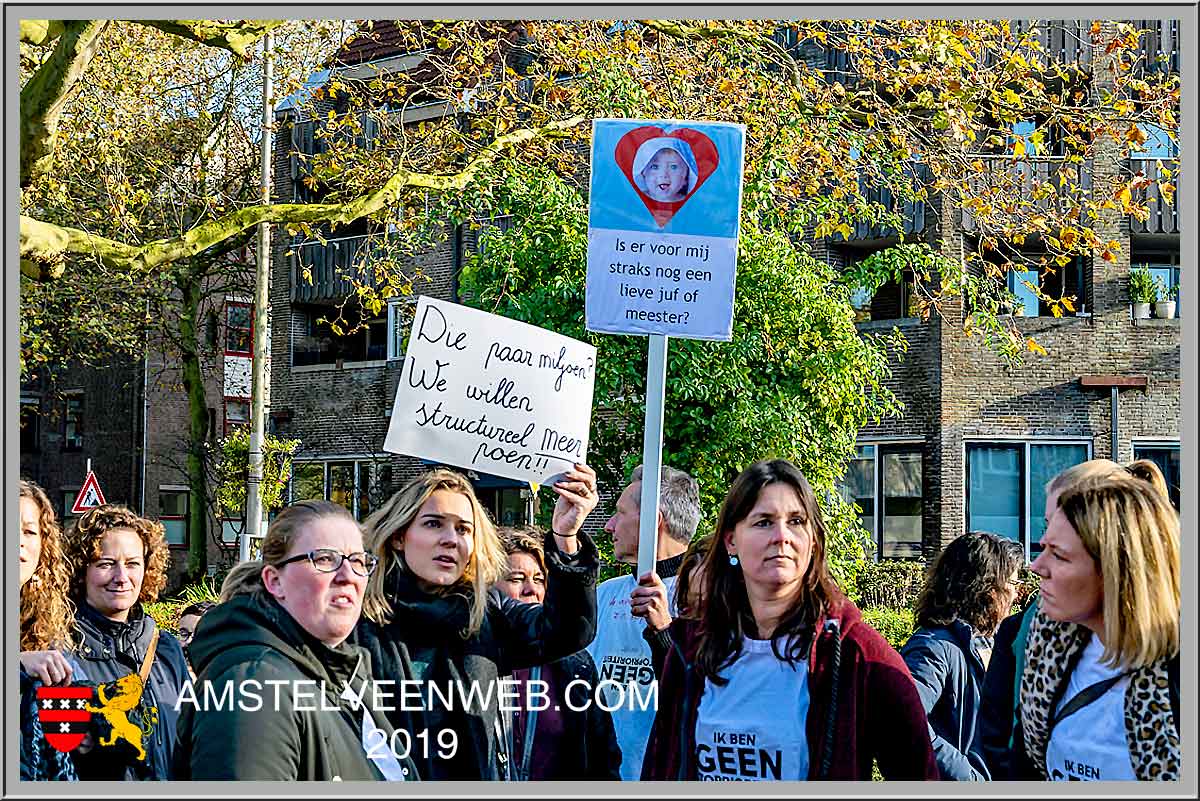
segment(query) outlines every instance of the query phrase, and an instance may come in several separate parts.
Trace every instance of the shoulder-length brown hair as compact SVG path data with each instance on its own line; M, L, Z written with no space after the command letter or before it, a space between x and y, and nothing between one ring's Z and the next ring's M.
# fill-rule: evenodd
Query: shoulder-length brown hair
M50 501L44 490L32 481L20 480L19 498L29 498L38 508L41 545L38 564L32 576L20 590L20 651L33 651L72 647L72 635L74 620L74 607L69 598L70 574L69 564L65 556L62 532Z
M832 601L842 596L828 570L825 547L826 532L820 507L808 482L796 466L785 460L754 462L735 479L722 505L711 546L704 562L704 597L696 665L703 677L717 684L727 683L719 672L740 657L744 637L757 632L742 571L731 564L723 536L749 515L764 487L778 482L792 487L798 494L812 534L811 558L797 594L772 635L772 648L776 657L789 663L803 660L805 647L817 622L824 616Z
M1007 582L1023 563L1025 553L1017 542L990 532L972 531L957 537L946 546L928 569L926 581L915 605L917 626L930 628L948 626L957 619L965 623L977 634L991 636L1009 610L1000 604L1007 596Z
M88 510L76 522L66 537L66 553L71 572L71 596L79 603L86 602L86 571L90 564L101 556L101 540L107 532L125 527L135 532L142 541L144 549L145 569L138 601L142 603L154 602L166 584L169 553L164 527L161 523L140 516L123 505L109 504Z
M437 468L414 478L364 521L364 544L366 549L380 558L380 566L369 579L362 614L381 625L390 621L393 610L386 593L387 577L396 571L407 569L391 542L401 541L424 503L435 491L446 490L464 495L469 501L473 513L474 546L462 577L452 586L439 589L438 594L457 592L466 595L470 601L469 623L462 635L469 638L480 630L486 612L488 592L491 586L503 576L507 566L507 559L496 530L486 511L479 502L472 486L465 476L453 470Z

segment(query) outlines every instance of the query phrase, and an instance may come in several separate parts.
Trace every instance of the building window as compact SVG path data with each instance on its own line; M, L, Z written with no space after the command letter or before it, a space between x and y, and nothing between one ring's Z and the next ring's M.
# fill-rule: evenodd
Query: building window
M221 531L222 543L227 546L236 545L239 541L245 529L245 522L240 518L224 518L221 522Z
M226 332L225 351L227 355L251 356L253 349L253 305L244 303L227 301L225 305L226 317Z
M1181 478L1180 455L1180 446L1178 442L1156 442L1152 443L1134 443L1133 449L1134 459L1146 459L1154 462L1162 472L1167 483L1170 499L1176 510L1180 510L1180 490Z
M159 503L159 518L165 529L167 544L174 547L188 547L188 505L189 495L187 491L175 490L160 490Z
M63 448L69 450L78 450L83 448L84 416L84 396L82 390L76 390L65 393L64 403L64 437Z
M861 510L860 521L876 542L876 558L920 558L922 554L923 524L923 446L919 444L867 444L858 446L840 487L843 497L857 504Z
M1053 304L1038 298L1032 287L1040 287L1041 291L1051 299L1066 298L1070 300L1076 312L1083 311L1084 262L1081 256L1060 267L1046 268L1020 269L1015 265L1009 269L1007 276L1008 288L1014 297L1013 315L1027 317L1053 317ZM1062 314L1071 314L1070 310L1060 306Z
M476 238L476 250L479 255L486 255L488 240L494 236L502 235L513 227L515 221L512 215L504 215L496 217L476 219L479 226Z
M1177 290L1175 317L1181 316L1182 304L1182 292L1180 288L1180 266L1179 251L1159 253L1135 252L1131 259L1131 267L1142 267L1146 269L1157 286L1161 299L1166 300L1166 297L1161 297L1163 290L1173 288Z
M1040 540L1045 529L1046 484L1064 469L1088 460L1091 453L1091 442L970 442L966 444L967 461L967 531L988 531L1005 536L1021 544L1028 557L1041 551Z
M296 337L293 344L293 366L324 365L333 365L339 362L383 361L388 357L389 316L385 315L366 321L357 331L343 335L336 334L329 322L323 318L325 311L300 311L296 313L302 317L303 333Z
M70 489L68 490L63 490L62 496L63 500L62 509L62 513L59 518L64 521L78 517L72 511L80 489ZM66 527L65 524L63 527L65 532Z
M250 399L225 397L224 402L224 434L226 438L236 426L241 426L245 427L250 425L251 403Z
M20 408L20 453L40 451L40 428L39 401L35 398L22 398Z
M404 356L403 342L406 325L415 309L416 299L410 296L406 298L390 300L388 304L387 325L388 334L387 357L389 361L402 360Z
M319 499L329 500L350 510L358 521L365 519L372 509L370 500L373 474L371 460L337 460L339 461L294 462L290 484L290 502Z

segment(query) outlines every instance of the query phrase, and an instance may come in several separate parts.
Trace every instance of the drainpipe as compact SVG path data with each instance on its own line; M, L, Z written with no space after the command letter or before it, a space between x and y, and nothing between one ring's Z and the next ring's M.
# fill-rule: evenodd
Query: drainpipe
M146 494L147 453L148 445L148 380L150 351L149 346L149 330L147 326L146 341L144 352L144 368L142 390L143 405L141 463L140 477L141 481L139 513L144 516L146 512L145 500ZM148 321L150 314L150 303L148 297L146 303L146 318Z
M1111 406L1110 410L1111 428L1111 459L1119 463L1119 434L1118 385L1111 385Z
M1121 389L1139 388L1146 391L1148 384L1148 377L1144 375L1125 376L1111 375L1086 375L1079 378L1080 386L1084 388L1106 388L1110 390L1110 458L1114 461L1119 461L1119 417L1118 394Z

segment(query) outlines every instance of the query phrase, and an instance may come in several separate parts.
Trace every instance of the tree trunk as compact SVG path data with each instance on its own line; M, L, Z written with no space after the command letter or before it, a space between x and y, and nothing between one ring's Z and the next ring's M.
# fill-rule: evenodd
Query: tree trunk
M182 295L180 321L182 376L188 399L189 423L188 432L187 469L189 491L188 514L189 541L186 573L189 584L197 581L207 573L208 519L208 499L205 464L205 443L208 425L208 409L197 338L197 322L201 292L201 274L197 271L183 271L178 278Z

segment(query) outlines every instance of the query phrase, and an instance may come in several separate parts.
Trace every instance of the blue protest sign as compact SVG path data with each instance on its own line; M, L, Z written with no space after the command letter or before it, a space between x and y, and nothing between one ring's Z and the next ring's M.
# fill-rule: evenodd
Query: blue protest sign
M593 124L586 303L586 323L588 330L622 334L663 334L687 339L731 340L745 132L742 124L678 121L597 120Z

